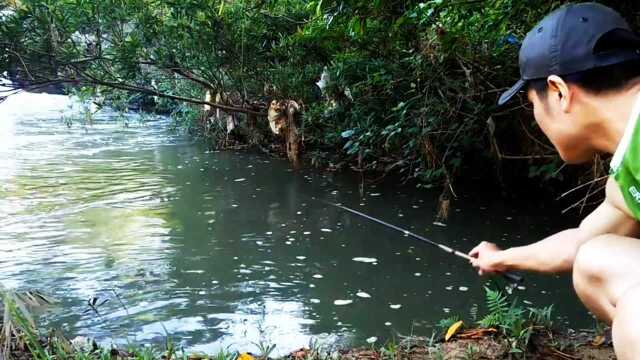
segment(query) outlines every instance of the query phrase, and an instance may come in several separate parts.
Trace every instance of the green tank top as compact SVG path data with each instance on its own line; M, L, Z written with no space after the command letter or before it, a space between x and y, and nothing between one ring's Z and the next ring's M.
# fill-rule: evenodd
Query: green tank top
M611 161L610 174L615 180L619 186L626 204L630 211L637 220L640 220L640 123L639 119L640 115L640 96L633 109L622 138Z

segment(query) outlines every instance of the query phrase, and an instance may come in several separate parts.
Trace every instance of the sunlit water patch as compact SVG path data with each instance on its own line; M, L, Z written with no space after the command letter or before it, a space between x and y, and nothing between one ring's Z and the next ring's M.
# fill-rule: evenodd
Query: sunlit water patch
M493 240L503 246L531 242L553 230L543 209L514 209L493 199L482 200L478 192L455 201L446 227L434 225L437 194L359 182L347 175L291 170L286 162L254 154L212 151L170 130L170 120L161 117L146 122L136 115L99 111L91 124L74 123L70 128L61 118L72 116L83 108L68 97L37 94L21 94L0 105L0 268L0 283L13 289L37 288L59 299L61 303L43 316L46 325L60 326L72 336L85 335L106 342L162 342L167 332L186 349L212 353L228 346L254 352L256 343L275 343L280 354L308 344L310 339L360 345L374 338L379 342L397 333L431 334L430 325L453 312L465 316L475 303L482 307L485 279L479 279L465 261L312 199L320 198L350 206L465 251L481 240ZM589 318L576 301L568 280L527 276L527 285L517 295L535 307L556 303L556 311L576 324L590 324ZM88 299L99 298L97 309L89 308Z

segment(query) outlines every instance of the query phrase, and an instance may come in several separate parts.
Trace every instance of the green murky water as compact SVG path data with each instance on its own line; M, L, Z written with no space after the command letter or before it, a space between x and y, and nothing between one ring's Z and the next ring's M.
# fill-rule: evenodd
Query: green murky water
M313 337L328 342L364 344L364 339L375 336L382 340L397 334L431 334L430 323L454 314L466 316L473 304L482 304L484 279L478 278L465 261L311 199L315 197L343 203L466 251L481 240L493 240L504 246L528 243L560 227L557 213L524 203L517 206L497 201L479 188L457 189L462 198L454 203L447 227L434 226L437 193L386 185L361 184L354 176L303 170L294 173L287 163L256 154L210 151L186 137L169 131L170 122L165 119L141 122L133 114L125 119L101 111L92 126L68 128L59 118L67 98L24 94L0 105L0 283L6 287L41 290L61 300L61 305L42 315L45 326L59 326L72 335L92 336L105 342L162 342L166 331L187 349L212 353L225 346L251 351L260 340L276 344L279 354L304 345ZM519 297L539 307L555 303L556 313L575 326L588 326L592 321L573 294L569 278L527 276L526 288L517 291ZM94 312L86 305L89 298L110 299Z

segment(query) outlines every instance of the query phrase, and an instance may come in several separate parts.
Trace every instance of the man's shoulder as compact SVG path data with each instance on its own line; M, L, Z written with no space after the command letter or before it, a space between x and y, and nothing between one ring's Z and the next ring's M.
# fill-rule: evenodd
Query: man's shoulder
M629 207L626 202L620 185L613 176L609 176L607 180L606 188L605 193L605 201L630 217L635 219L634 213Z

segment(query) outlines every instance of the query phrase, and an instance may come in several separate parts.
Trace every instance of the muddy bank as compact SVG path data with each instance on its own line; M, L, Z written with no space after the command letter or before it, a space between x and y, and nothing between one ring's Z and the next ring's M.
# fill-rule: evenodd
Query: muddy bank
M396 351L389 350L389 345L378 350L367 348L353 349L340 352L340 359L351 360L404 359L410 360L463 359L562 359L570 360L577 359L589 359L594 360L615 359L614 350L609 342L601 342L600 338L587 333L558 333L544 330L532 335L526 352L513 351L510 340L502 337L483 337L472 339L457 339L447 342L442 342L429 345L430 339L426 338L411 338L402 342ZM472 330L466 333L476 331Z

